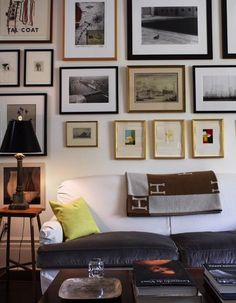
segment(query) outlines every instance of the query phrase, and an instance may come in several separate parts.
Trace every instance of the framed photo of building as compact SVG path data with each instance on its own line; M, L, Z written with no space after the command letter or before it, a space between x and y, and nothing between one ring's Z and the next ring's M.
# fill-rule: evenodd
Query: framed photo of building
M16 87L20 86L20 50L18 49L15 50L12 49L8 50L0 50L0 87Z
M64 60L115 60L117 57L117 0L64 0L64 47L63 51L64 55Z
M81 67L60 67L60 114L99 114L118 113L118 67L109 66L105 67Z
M175 66L128 66L128 112L185 112L185 66L181 65L177 65Z
M222 24L222 32L223 52L223 58L236 58L236 41L235 37L236 19L235 20L236 8L235 1L233 0L221 0Z
M212 23L211 0L127 0L127 22L128 30L127 40L128 60L142 60L197 59L212 59Z
M154 134L154 159L181 159L185 158L185 120L153 120Z
M210 66L193 66L193 78L194 100L194 113L229 113L236 112L236 65L212 65Z
M69 147L97 147L98 145L98 122L96 121L67 121L66 124L66 146Z
M115 145L115 159L146 159L146 121L140 120L114 120L115 141L114 139Z
M192 152L193 158L220 158L224 157L224 136L223 119L193 119L192 122Z

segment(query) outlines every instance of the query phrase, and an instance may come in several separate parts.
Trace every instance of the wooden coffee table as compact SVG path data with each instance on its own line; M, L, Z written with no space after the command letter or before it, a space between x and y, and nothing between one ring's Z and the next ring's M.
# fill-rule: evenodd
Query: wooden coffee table
M38 303L52 303L63 302L58 295L59 289L64 280L70 278L87 277L88 275L87 269L65 269L60 271L56 277L47 290L41 298ZM118 302L125 303L136 303L133 295L132 286L132 270L108 269L105 272L105 277L112 277L120 279L122 286L122 294L121 298ZM209 298L205 299L205 291L203 285L203 270L199 269L188 269L188 270L195 281L199 289L203 295L203 303L214 303L214 301ZM79 302L83 302L80 299Z

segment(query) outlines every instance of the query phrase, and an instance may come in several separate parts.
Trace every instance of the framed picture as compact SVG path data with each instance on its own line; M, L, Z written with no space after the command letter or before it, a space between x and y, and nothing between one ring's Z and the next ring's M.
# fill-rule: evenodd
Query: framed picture
M52 28L53 0L26 0L20 1L4 0L0 0L0 43L48 43L52 42Z
M211 0L127 0L127 30L128 60L142 60L197 59L212 59L212 23Z
M25 49L24 54L24 86L52 86L53 84L53 66L54 50L52 49Z
M97 147L98 145L98 122L96 121L67 121L66 124L66 146L69 147Z
M1 130L0 135L0 146L1 146L9 121L13 119L20 119L27 120L31 119L33 127L35 131L39 144L41 148L41 152L37 153L25 153L25 155L30 156L47 156L47 93L20 93L16 94L14 93L10 94L4 93L0 95L0 126ZM0 153L0 156L7 156L14 155L14 153Z
M177 66L128 66L128 112L185 112L185 67L181 65Z
M20 50L16 49L18 50L0 50L0 87L16 87L20 85Z
M45 167L44 163L28 163L25 161L23 165L24 169L23 170L23 175L24 195L25 199L29 204L30 206L44 208L44 210L46 205L45 202ZM1 185L0 189L1 193L1 200L4 205L8 205L11 203L13 195L16 191L17 179L17 163L4 163L0 165L1 175L0 177L1 181Z
M194 113L229 113L236 112L236 89L235 91L236 83L236 65L230 65L226 66L222 65L218 65L212 66L193 66L193 77L194 99Z
M154 158L159 159L181 159L185 158L185 120L153 120L154 132Z
M64 60L115 60L117 56L117 0L64 0Z
M115 159L146 159L146 121L140 120L114 120L115 140Z
M79 114L118 113L118 67L60 67L60 114Z
M222 14L222 32L223 52L223 58L236 58L236 45L235 32L236 22L235 18L236 10L236 4L234 0L221 0Z
M196 119L192 121L192 148L193 158L217 158L224 157L223 132L223 119Z

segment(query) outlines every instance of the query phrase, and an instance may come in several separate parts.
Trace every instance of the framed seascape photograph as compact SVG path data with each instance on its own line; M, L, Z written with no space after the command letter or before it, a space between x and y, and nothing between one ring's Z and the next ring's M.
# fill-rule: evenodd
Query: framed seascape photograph
M236 39L235 35L236 21L235 17L236 11L236 5L235 0L221 0L222 22L222 32L223 52L223 58L236 58Z
M181 65L177 65L173 66L128 66L128 112L185 112L185 66Z
M193 119L192 122L192 150L193 158L217 158L224 157L224 148L223 119Z
M145 60L194 59L212 59L212 23L211 0L127 0L127 38L128 60Z
M18 49L14 50L0 50L0 87L16 87L20 86L20 51L21 50Z
M212 65L210 66L193 66L193 78L194 100L194 113L229 113L236 112L236 65Z
M106 67L60 67L60 114L99 114L118 113L118 67L113 67L110 66Z
M117 56L117 0L64 0L64 56L63 60L116 60Z
M29 204L29 206L44 208L44 210L46 206L45 201L45 167L44 163L28 163L24 162L23 177L24 195L25 199ZM4 163L0 165L1 175L0 177L1 185L0 189L1 193L1 200L4 205L8 205L12 202L13 195L16 191L17 181L17 170L16 163Z
M114 120L115 142L115 159L146 159L146 121L140 120Z
M52 27L53 5L53 0L24 0L20 1L10 0L0 0L0 43L52 43Z
M66 146L69 147L97 147L98 145L98 122L96 121L67 121L66 124Z
M24 86L52 86L53 84L53 68L54 50L52 49L25 49L24 52Z
M9 121L14 119L31 120L34 129L42 152L34 153L25 153L26 156L47 156L47 93L14 93L10 94L4 93L0 93L0 126L1 130L0 135L0 147L9 122ZM0 156L9 156L14 155L14 153L0 153Z
M154 159L181 159L185 158L185 120L153 120L154 136Z

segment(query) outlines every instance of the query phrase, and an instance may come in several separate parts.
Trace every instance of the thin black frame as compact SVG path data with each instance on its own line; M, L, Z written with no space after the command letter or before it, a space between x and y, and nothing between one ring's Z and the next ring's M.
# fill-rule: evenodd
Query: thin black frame
M54 50L52 49L25 49L24 52L24 86L29 87L46 86L53 86L53 80L54 72L53 74L54 60ZM31 52L33 53L36 52L46 52L51 53L51 57L50 72L50 82L47 84L28 84L26 83L27 75L27 68L26 64L27 60L27 54Z
M228 33L230 29L228 28L228 26L227 5L228 5L227 0L221 0L221 6L222 16L221 14L222 20L222 57L225 58L236 58L236 48L234 53L230 52L229 54L228 45ZM231 29L231 30L235 30L233 29Z
M17 80L16 84L5 84L7 85L0 84L0 87L19 87L20 85L20 50L18 49L2 49L3 50L0 50L1 54L3 52L15 52L17 57L17 72L16 70L17 76Z
M207 53L205 54L173 54L175 55L169 54L133 54L133 40L132 27L133 21L132 6L133 8L132 2L136 0L127 0L127 59L130 60L167 60L190 59L213 59L212 36L212 0L205 0L206 2L206 21L207 49Z

